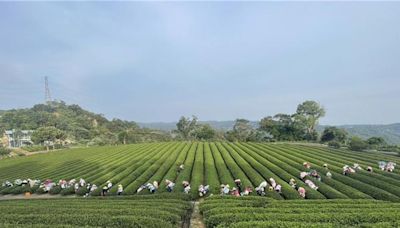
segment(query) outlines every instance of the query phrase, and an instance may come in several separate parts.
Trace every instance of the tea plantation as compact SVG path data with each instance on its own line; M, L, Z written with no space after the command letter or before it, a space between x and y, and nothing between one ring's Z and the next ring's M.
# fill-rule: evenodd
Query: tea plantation
M191 206L187 196L174 194L167 195L137 196L124 197L94 198L85 199L83 198L68 199L66 198L54 199L8 200L0 202L0 227L104 227L177 227L188 221Z
M215 142L169 142L84 148L0 160L0 183L17 179L51 179L56 182L61 179L67 180L84 178L87 183L95 184L100 187L87 198L80 197L88 191L83 188L76 192L73 188L61 189L58 185L49 193L62 195L77 194L76 198L20 200L0 200L0 227L16 227L28 224L32 227L71 227L75 226L116 227L177 227L186 224L192 207L191 201L200 198L197 189L200 184L210 185L210 192L200 206L207 227L342 227L346 226L381 227L399 227L400 213L400 175L398 167L392 172L383 171L378 168L378 161L391 161L400 164L399 157L377 153L363 152L354 152L307 145ZM235 186L234 179L240 179L244 187L256 188L261 182L272 178L282 187L281 192L267 191L265 197L260 197L254 192L247 196L239 197L219 196L221 183ZM36 195L44 193L36 187L14 185L14 187L0 186L0 198L29 192ZM321 181L309 177L319 187L315 190L309 187L299 176L300 172L314 170L321 174ZM153 196L146 190L136 193L141 185L158 181L161 185ZM347 175L342 174L344 164L352 166L357 162L363 169ZM306 191L305 201L289 183L292 178ZM107 181L113 182L113 186L106 197L94 197L101 194L101 187L106 185ZM171 194L167 192L165 181L167 179L177 183ZM192 187L188 195L183 194L182 181L189 181ZM123 196L111 197L117 193L119 183L124 187ZM309 162L312 168L306 168L302 162ZM368 166L373 167L373 172L365 171ZM184 163L184 169L178 172L178 167ZM333 176L326 177L328 170ZM326 162L329 168L323 167Z
M98 186L104 186L109 179L114 185L110 194L116 194L118 184L122 184L124 188L124 194L135 194L139 187L148 182L158 181L160 185L158 192L166 192L164 180L168 179L177 183L174 192L183 192L183 187L180 183L185 180L190 182L192 187L192 196L197 197L197 187L201 184L210 185L211 193L218 194L220 184L228 184L234 186L234 179L241 179L243 186L256 187L263 181L273 177L282 187L282 195L274 192L268 193L272 198L281 199L300 199L299 193L288 184L291 178L295 179L299 185L307 190L306 199L373 199L393 201L400 201L400 169L395 169L392 173L378 170L378 161L382 160L400 163L399 157L377 154L345 151L326 148L296 145L247 143L230 143L220 142L214 143L192 142L171 142L169 143L155 143L75 149L32 156L0 160L0 184L6 180L25 179L51 179L55 181L62 179L66 180L84 178L87 182L94 183ZM312 169L318 171L322 177L321 182L314 180L319 189L314 191L300 180L299 173L307 170L303 165L304 161L310 162ZM357 163L364 169L346 176L342 174L342 166ZM0 194L16 194L34 190L14 186L10 188L1 187ZM326 169L321 166L325 163L329 164L329 170L332 174L331 178L325 178ZM180 164L184 164L185 168L182 172L178 173L177 168ZM372 173L364 170L368 165L375 169ZM95 194L101 194L99 189ZM64 194L71 193L64 190Z
M239 228L256 227L355 227L400 227L400 204L373 200L305 200L294 200L280 201L257 197L238 198L226 197L209 197L201 206L201 210L205 219L206 227L235 227Z

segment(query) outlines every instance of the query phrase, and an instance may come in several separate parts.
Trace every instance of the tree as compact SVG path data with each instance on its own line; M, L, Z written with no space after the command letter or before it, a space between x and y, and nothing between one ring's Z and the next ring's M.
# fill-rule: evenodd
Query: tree
M118 134L117 138L118 136L118 141L124 143L122 144L127 144L127 140L129 136L129 132L126 130L122 131Z
M301 125L295 121L292 115L284 114L280 113L272 117L270 116L263 118L260 122L259 130L263 131L267 133L272 136L276 140L282 141L285 140L289 141L300 140L304 140L304 132Z
M326 143L326 142L335 141L339 143L344 143L347 137L347 133L344 129L340 129L336 127L326 127L323 132L321 138L321 142Z
M130 129L137 129L140 127L136 124L138 123L132 122L134 121L131 122L118 119L114 119L108 123L107 126L109 130L113 132L117 132Z
M372 137L368 139L367 138L367 142L369 145L373 145L380 146L385 145L387 144L384 138L380 137Z
M233 130L226 132L226 138L231 141L237 141L235 140L242 141L247 141L249 137L252 133L254 129L249 121L245 119L236 119L235 123L233 127Z
M258 130L253 130L249 136L248 135L247 141L256 142L261 142L270 141L272 139L272 135L264 131Z
M196 129L197 125L197 118L196 116L192 116L192 119L182 116L176 125L177 126L177 130L181 135L184 139L190 139L194 130Z
M325 111L323 107L321 105L314 101L306 101L301 104L298 105L296 113L294 116L297 121L302 124L304 124L306 132L306 136L308 140L316 140L316 135L315 127L318 123L319 119L325 116Z
M56 142L56 140L64 140L66 137L65 133L58 129L54 127L40 127L42 128L38 128L32 135L31 138L34 143L39 144L45 144L47 148L48 151L49 149L49 145L53 145L53 149L54 149L54 145Z
M264 131L268 133L274 137L272 138L278 139L280 135L280 132L278 128L278 124L276 120L271 116L267 116L260 120L259 125L259 130Z
M362 151L368 148L368 144L365 141L358 137L352 137L349 144L349 149L355 151Z
M213 139L216 135L216 131L208 124L201 124L203 125L198 125L196 129L195 129L193 134L195 135L197 139L205 140L209 140Z

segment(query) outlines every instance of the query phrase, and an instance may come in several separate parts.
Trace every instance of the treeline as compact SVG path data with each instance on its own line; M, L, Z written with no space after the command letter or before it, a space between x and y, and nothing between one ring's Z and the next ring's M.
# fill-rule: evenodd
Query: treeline
M216 130L208 124L200 123L196 116L188 117L181 117L176 125L176 130L169 132L145 128L140 128L136 122L117 119L109 120L102 115L87 111L76 105L68 105L63 101L44 104L39 104L27 109L17 109L0 112L0 131L15 129L17 139L22 130L35 130L31 138L35 145L25 148L29 150L41 150L45 148L59 148L65 145L108 145L160 141L185 140L219 141L264 142L294 141L315 142L324 143L336 148L345 146L355 150L364 150L371 149L376 150L399 151L399 146L390 146L381 138L373 137L367 140L349 136L345 130L334 127L327 127L322 134L318 134L316 127L319 121L326 113L324 108L318 103L314 101L306 101L298 105L295 113L290 114L280 113L273 116L267 116L259 120L257 124L245 119L237 119L230 130Z
M274 142L289 141L291 142L298 141L322 143L334 148L347 147L352 150L358 151L369 150L374 150L400 152L399 146L388 145L386 141L381 137L372 137L366 140L357 137L351 136L343 129L332 127L326 127L321 135L316 130L319 120L326 115L325 109L321 105L314 101L305 101L297 106L296 112L292 114L288 114L280 113L273 116L268 116L261 119L256 127L250 120L242 119L236 119L232 129L224 132L213 129L209 124L199 124L198 119L195 115L191 118L181 117L177 124L177 129L172 136L176 139L189 140L222 140L248 142L248 141L259 142Z
M194 116L191 118L182 117L177 124L177 129L176 131L178 138L189 140L193 139L204 140L218 140L220 139L232 141L270 141L317 141L319 137L315 128L318 123L319 119L325 116L325 110L321 105L314 101L305 101L297 107L296 113L292 114L277 114L274 116L268 116L260 120L256 128L249 120L243 119L238 119L236 120L232 129L225 132L217 131L207 124L199 124L197 117Z

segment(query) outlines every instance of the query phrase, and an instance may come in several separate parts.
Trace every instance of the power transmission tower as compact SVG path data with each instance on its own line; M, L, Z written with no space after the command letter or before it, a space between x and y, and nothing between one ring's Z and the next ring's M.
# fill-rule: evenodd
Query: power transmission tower
M45 101L47 104L51 103L52 100L49 87L48 82L48 78L49 77L45 76Z

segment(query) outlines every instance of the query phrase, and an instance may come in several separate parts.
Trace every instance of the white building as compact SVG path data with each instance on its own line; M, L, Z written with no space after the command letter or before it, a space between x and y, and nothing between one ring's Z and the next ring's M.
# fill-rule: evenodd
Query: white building
M31 136L34 131L32 130L18 130L12 129L14 130L6 130L5 132L5 136L7 139L9 149L10 148L14 148L23 146L28 145L32 145L33 143L31 140Z

